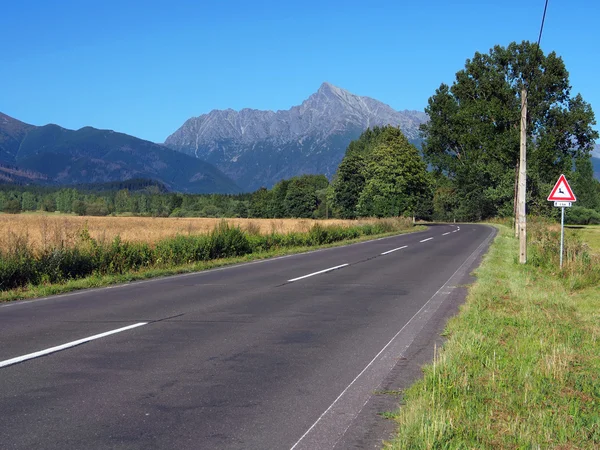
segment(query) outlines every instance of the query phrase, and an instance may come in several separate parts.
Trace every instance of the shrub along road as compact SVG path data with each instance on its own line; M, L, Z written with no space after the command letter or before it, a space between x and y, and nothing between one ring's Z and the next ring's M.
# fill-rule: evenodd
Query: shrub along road
M332 448L348 430L356 428L356 417L421 331L433 325L446 310L443 305L464 282L496 232L483 225L442 225L430 227L427 231L208 271L0 306L0 438L4 448L26 449L39 448L193 448Z

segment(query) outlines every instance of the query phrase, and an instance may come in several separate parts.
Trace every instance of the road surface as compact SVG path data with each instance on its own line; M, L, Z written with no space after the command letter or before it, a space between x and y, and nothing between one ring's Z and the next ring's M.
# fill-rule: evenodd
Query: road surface
M421 232L201 272L28 301L0 305L0 448L5 449L321 449L360 446L360 430L365 427L365 406L403 359L428 343L416 338L436 321L445 304L465 281L496 232L491 227L480 225L438 225Z

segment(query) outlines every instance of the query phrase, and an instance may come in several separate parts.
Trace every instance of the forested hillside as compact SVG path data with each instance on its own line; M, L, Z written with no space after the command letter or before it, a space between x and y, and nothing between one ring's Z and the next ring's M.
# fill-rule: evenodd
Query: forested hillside
M56 125L35 126L26 124L4 114L0 113L0 181L20 184L68 185L80 183L98 183L144 177L158 180L174 191L201 193L234 193L242 191L235 183L211 164L154 143L110 130L101 130L86 126L78 130L69 130Z

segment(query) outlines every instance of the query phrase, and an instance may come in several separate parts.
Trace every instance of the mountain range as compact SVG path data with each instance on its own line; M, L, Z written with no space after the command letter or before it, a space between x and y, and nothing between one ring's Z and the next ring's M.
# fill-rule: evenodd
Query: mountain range
M288 110L264 111L251 109L233 110L215 110L203 115L189 119L164 142L166 146L214 164L245 190L252 191L262 186L270 187L280 180L302 174L324 174L331 178L343 157L348 144L369 127L391 125L400 127L409 140L419 143L419 125L427 121L426 113L414 111L397 111L385 104L372 98L359 96L324 82L317 91L299 105Z
M239 186L214 166L202 160L169 149L161 145L109 130L101 130L90 127L85 127L75 131L66 129L56 125L32 126L0 113L0 181L24 184L70 185L84 183L98 183L138 178L148 178L160 181L166 185L169 190L194 193L236 193L241 191Z
M397 111L380 101L356 95L324 82L318 90L299 105L283 111L235 110L217 110L188 120L161 145L121 133L87 127L74 131L56 125L34 126L0 113L0 183L63 185L112 182L135 178L150 178L161 182L171 191L198 193L232 193L255 190L262 186L271 187L280 180L302 174L325 174L330 178L335 173L349 143L369 127L388 125L399 126L412 143L420 145L419 126L428 119L425 113L414 111ZM592 160L595 176L600 180L600 145L596 145Z

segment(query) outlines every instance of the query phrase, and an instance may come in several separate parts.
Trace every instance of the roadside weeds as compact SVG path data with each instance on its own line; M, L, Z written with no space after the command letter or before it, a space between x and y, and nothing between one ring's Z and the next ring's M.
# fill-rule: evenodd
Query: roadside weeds
M123 242L117 237L111 244L103 244L91 239L84 228L82 242L70 247L57 246L38 254L28 248L26 242L18 239L12 242L13 247L4 248L4 259L0 251L0 281L4 284L11 282L16 287L0 291L0 302L49 296L83 289L94 288L171 275L196 272L229 265L339 246L411 232L421 231L425 227L408 225L409 221L400 218L394 221L386 220L378 223L346 228L315 225L306 233L296 233L259 235L221 224L210 235L188 236L178 236L157 243L154 248L144 243ZM71 271L64 271L67 262ZM28 278L40 282L27 282Z

